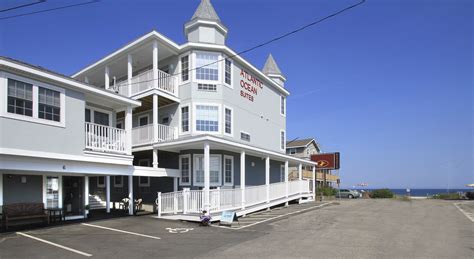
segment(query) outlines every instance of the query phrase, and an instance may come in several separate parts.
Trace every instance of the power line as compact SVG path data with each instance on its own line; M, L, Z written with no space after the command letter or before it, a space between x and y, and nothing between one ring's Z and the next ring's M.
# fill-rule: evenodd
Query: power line
M217 60L201 66L186 70L186 72L192 71L212 65L223 61L230 58L236 57L264 46L282 39L302 31L312 26L314 26L326 20L336 16L340 14L350 10L366 2L366 0L362 0L357 3L344 8L330 14L324 17L302 26L292 31L288 32L257 45L253 47L246 49L235 54L219 60ZM139 81L138 82L121 84L120 87L129 86L136 84L150 82L166 78L177 76L183 73L183 71L169 75L164 76L154 79Z
M77 4L75 4L67 5L54 8L47 9L43 10L26 13L15 15L5 17L1 17L0 20L4 20L14 18L30 15L35 14L53 11L74 7L91 4L100 2L100 0L94 0L86 2Z
M30 3L17 6L11 7L6 9L0 10L0 12L4 12L13 10L22 8L38 4L46 2L46 0L39 0L36 2Z

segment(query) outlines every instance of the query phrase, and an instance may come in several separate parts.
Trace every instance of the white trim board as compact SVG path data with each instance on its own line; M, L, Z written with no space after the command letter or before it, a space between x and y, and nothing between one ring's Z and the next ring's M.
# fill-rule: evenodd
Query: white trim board
M20 64L0 57L0 67L5 66L3 67L12 68L16 70L36 75L37 76L47 78L67 85L83 92L87 92L98 95L103 97L110 98L118 102L131 105L135 107L141 106L141 102L127 97L116 94L112 92L108 91L77 81L73 78L69 78L46 72L37 68L33 68L32 66L28 66L24 64Z
M238 149L249 151L263 155L267 155L274 160L282 161L287 160L293 162L301 163L304 165L316 165L316 162L308 160L298 158L281 153L247 145L240 143L208 135L198 136L193 138L187 139L179 139L174 141L159 143L154 144L154 148L179 147L186 144L191 144L199 142L206 142L206 141L224 145L228 145ZM211 149L212 151L212 144Z

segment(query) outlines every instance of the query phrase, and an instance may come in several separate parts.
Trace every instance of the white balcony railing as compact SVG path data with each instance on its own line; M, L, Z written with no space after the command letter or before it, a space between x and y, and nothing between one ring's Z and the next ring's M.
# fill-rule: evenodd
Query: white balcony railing
M150 124L148 125L136 127L132 129L132 145L138 145L152 143L153 139L153 126L154 125Z
M126 135L126 131L122 129L107 126L86 122L85 125L85 148L94 151L109 152L122 153L127 154Z
M288 182L288 193L286 193L286 182L273 183L269 185L269 199L267 199L267 186L263 185L253 186L245 188L245 206L249 207L262 205L270 202L277 201L285 202L289 199L301 197L311 193L310 187L311 183L309 180L298 180ZM163 214L172 213L176 214L181 213L185 214L190 213L201 213L203 209L203 200L205 193L203 190L194 190L184 189L183 191L166 193L159 193L156 202L159 211L159 215ZM239 210L242 206L242 191L240 188L230 189L219 189L209 190L210 212L217 213L226 210Z
M153 143L154 140L153 135L153 124L148 124L148 125L132 128L132 145L139 145ZM160 124L158 124L158 142L168 141L173 140L178 138L178 128Z
M118 83L116 86L118 89L119 94L127 96L132 96L150 89L154 88L154 83L153 70L148 70L138 75L133 77L132 76L131 85L128 84L128 80L123 81ZM158 89L178 97L178 89L176 81L176 76L171 75L163 71L158 70L158 76L156 80ZM129 88L131 88L130 95L129 94Z

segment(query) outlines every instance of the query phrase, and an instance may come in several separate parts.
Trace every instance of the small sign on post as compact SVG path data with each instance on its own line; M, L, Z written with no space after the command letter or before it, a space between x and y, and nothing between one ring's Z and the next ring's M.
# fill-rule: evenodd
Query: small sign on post
M228 226L232 225L233 221L238 221L238 219L236 213L233 211L223 211L221 215L220 221L220 225L228 225Z

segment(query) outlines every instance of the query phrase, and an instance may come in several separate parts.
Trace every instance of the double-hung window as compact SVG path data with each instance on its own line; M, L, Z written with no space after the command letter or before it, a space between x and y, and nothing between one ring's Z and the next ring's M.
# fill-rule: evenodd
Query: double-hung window
M189 106L183 106L185 107L181 107L181 131L184 133L189 131Z
M123 176L114 176L114 187L120 188L123 187Z
M286 113L286 98L284 96L280 96L280 114L284 116Z
M232 109L225 107L224 112L224 117L225 121L224 122L225 130L225 134L227 134L231 135L232 133L232 119L233 117L232 113Z
M6 99L4 103L5 107L1 111L0 116L15 118L16 119L57 126L65 127L65 90L61 88L32 80L27 78L21 78L17 76L6 73L7 78L3 79L6 85L5 90Z
M281 130L280 133L280 146L281 150L285 150L286 140L285 131Z
M219 130L219 106L215 105L196 105L196 131L207 132L218 132Z
M191 169L190 171L191 167L190 155L183 155L179 157L179 167L181 172L180 185L189 185L190 183L191 175L190 177Z
M242 132L241 130L240 135L241 140L247 141L250 142L251 138L250 134L245 132Z
M38 117L43 119L56 121L59 122L60 120L60 92L48 89L42 87L38 87L39 100L38 113Z
M188 55L181 57L181 81L184 82L189 80L189 55Z
M210 155L210 161L209 165L210 171L210 184L215 186L220 184L221 168L221 156L219 155ZM198 186L203 186L204 184L204 156L202 155L194 155L194 184Z
M280 182L285 182L285 165L281 165L280 168Z
M95 124L106 126L110 126L110 121L111 113L109 112L95 110L97 108L89 107L85 109L85 121L87 122L91 122Z
M105 188L105 184L107 183L105 183L106 179L105 181L105 176L98 176L97 179L97 187L101 188Z
M233 160L234 162L233 156L224 156L224 185L233 185L234 170L233 169L234 165Z
M225 83L229 85L231 85L232 75L231 71L232 69L232 63L230 59L225 59Z
M33 115L32 109L33 103L33 85L15 80L11 79L8 79L8 112L32 117Z
M219 55L214 53L203 53L199 52L197 53L196 54L196 79L199 80L217 81L219 77L219 63L218 61Z
M150 177L146 176L140 176L139 179L139 186L142 187L149 187L150 185Z

